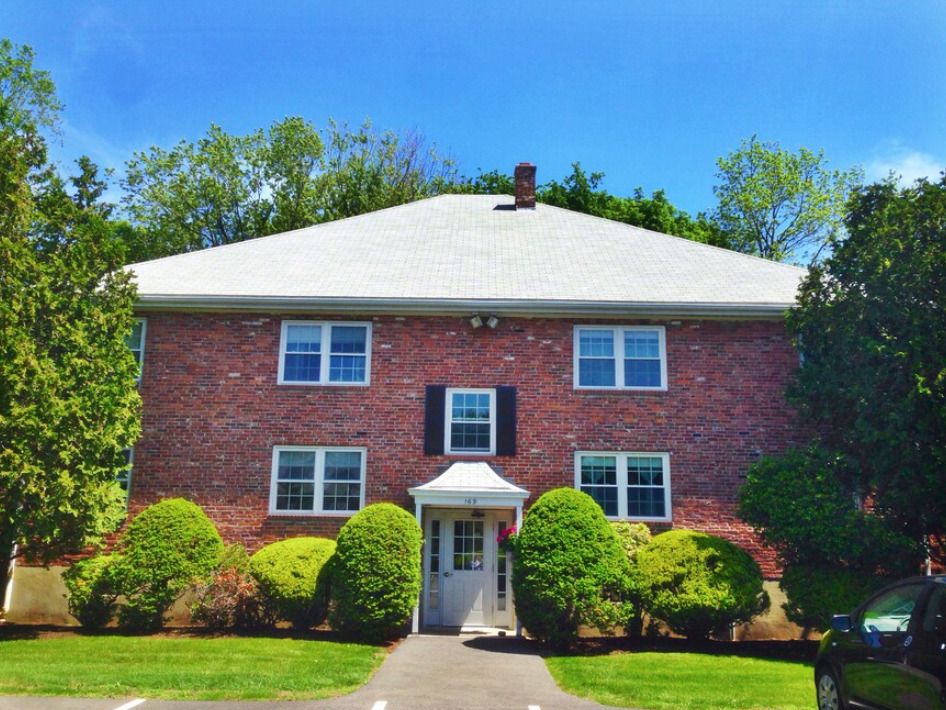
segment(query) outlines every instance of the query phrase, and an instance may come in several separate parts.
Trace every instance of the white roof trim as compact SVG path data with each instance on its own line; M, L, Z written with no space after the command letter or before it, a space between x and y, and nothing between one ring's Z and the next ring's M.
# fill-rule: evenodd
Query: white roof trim
M436 478L420 486L409 488L408 491L418 505L441 505L465 507L520 507L529 495L529 491L514 485L497 474L491 466L484 462L455 462Z
M320 298L283 298L275 297L142 295L135 307L139 310L229 310L252 311L298 311L330 313L393 314L435 314L486 311L496 312L500 315L583 316L616 315L699 316L781 318L794 304L782 303L658 303L586 301L540 301L485 299L468 300L450 299L350 299Z

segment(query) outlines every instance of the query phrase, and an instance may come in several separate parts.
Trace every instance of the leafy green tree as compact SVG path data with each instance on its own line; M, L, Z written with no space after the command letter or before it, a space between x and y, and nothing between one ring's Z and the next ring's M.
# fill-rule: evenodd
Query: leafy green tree
M776 550L783 573L780 585L789 599L783 606L789 619L803 626L827 629L832 614L850 610L869 593L896 578L915 573L922 557L919 541L904 534L890 520L863 506L864 490L859 486L856 466L851 459L813 444L806 449L792 450L777 458L765 458L751 467L740 495L740 515L757 530L763 542Z
M429 145L421 135L415 132L376 131L368 120L357 130L350 129L347 124L331 121L325 134L326 152L323 170L318 182L322 192L323 209L320 221L331 221L405 203L439 194L445 185L452 183L456 176L454 161L436 154L436 146Z
M853 189L863 179L862 171L857 168L847 171L829 170L823 151L813 152L803 147L796 153L782 149L778 142L759 141L755 137L743 141L738 149L717 160L719 184L713 188L718 201L714 219L730 237L735 250L779 261L816 261L825 247L841 234L845 204Z
M268 132L258 129L245 136L231 135L215 124L197 144L183 140L170 150L155 147L134 155L121 182L125 194L121 202L132 224L117 226L120 236L128 240L130 260L137 261L236 242L389 207L432 195L454 178L453 162L442 157L418 134L374 130L369 121L356 130L332 121L324 132L298 116L273 123Z
M801 288L798 307L789 315L788 324L805 356L790 397L814 424L826 446L844 454L854 465L839 474L845 485L860 491L891 527L919 541L935 538L929 552L942 560L946 535L946 453L946 185L946 174L937 182L920 181L902 190L891 180L861 189L852 199L846 221L848 238L835 244L824 264L811 269Z
M96 542L123 518L123 495L114 478L125 463L120 451L134 443L139 433L135 362L124 343L131 330L134 287L122 269L123 250L112 238L98 203L97 170L84 159L71 196L47 163L44 132L56 129L59 106L49 74L33 67L33 51L0 40L0 594L6 587L9 560L20 555L43 563Z
M233 136L212 124L206 136L195 144L182 140L169 151L155 146L147 153L137 152L127 164L127 172L121 183L125 191L122 203L133 222L142 225L152 234L156 253L149 256L161 256L241 241L265 234L273 212L272 199L269 195L265 157L268 146L262 131L258 130L246 136Z
M443 186L441 192L452 194L499 195L514 195L515 191L514 181L512 177L495 169L484 173L481 168L475 177L464 177L458 178L452 183Z

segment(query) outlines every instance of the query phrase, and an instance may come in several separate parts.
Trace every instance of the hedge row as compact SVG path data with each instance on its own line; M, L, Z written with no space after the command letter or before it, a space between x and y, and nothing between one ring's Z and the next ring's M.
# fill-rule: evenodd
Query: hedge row
M69 593L70 612L87 628L99 628L110 622L117 610L119 625L132 631L160 629L166 612L188 587L196 590L192 619L213 629L267 627L278 621L287 621L299 630L323 624L330 610L332 627L349 636L373 641L397 634L409 620L420 591L422 531L413 516L393 504L370 505L352 517L341 530L337 541L312 537L293 538L270 544L249 558L240 544L224 548L214 525L196 505L178 498L152 505L133 520L113 554L94 557L75 564L64 576Z
M249 558L239 544L225 549L214 526L199 507L181 498L152 505L132 521L113 554L90 558L73 566L65 575L71 612L85 627L103 627L117 614L120 627L133 630L152 630L161 627L166 612L188 587L196 590L193 619L212 628L257 628L283 620L302 630L326 621L341 634L368 640L384 639L402 631L420 597L422 531L412 515L390 503L370 505L353 516L342 528L336 541L311 537L292 538L268 545ZM503 543L515 550L512 578L517 616L532 636L554 644L567 644L576 639L581 626L592 626L607 634L617 627L639 634L643 612L684 636L705 637L725 631L730 625L748 621L769 607L758 565L746 552L719 537L677 529L652 538L644 524L609 523L591 496L567 487L543 494L531 508L519 533Z
M512 574L517 615L532 636L559 646L576 640L581 626L593 626L608 634L618 625L631 633L639 632L642 611L666 624L672 631L683 635L702 638L725 631L730 625L748 621L768 608L769 600L762 587L761 569L749 554L727 541L710 535L686 530L672 530L651 539L645 525L607 522L600 507L586 494L566 487L543 494L531 508L513 544L516 556Z

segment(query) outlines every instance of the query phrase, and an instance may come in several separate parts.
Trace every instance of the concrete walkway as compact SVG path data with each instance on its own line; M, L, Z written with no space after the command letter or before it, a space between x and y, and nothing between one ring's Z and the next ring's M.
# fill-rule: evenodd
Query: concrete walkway
M513 637L414 635L402 642L365 686L346 696L327 700L288 702L215 702L146 700L131 706L127 700L36 698L0 697L0 708L6 710L119 710L239 710L600 710L604 706L563 693L554 683L534 643Z

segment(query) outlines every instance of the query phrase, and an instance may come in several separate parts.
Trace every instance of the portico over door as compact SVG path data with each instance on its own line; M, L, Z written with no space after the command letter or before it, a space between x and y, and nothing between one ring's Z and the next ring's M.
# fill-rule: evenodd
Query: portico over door
M425 537L422 603L415 611L413 632L419 631L422 611L424 624L428 626L493 626L510 627L513 621L510 579L510 559L497 545L497 536L506 528L521 524L523 502L530 494L502 477L485 462L457 462L432 481L408 490L415 500L417 521L423 525Z

